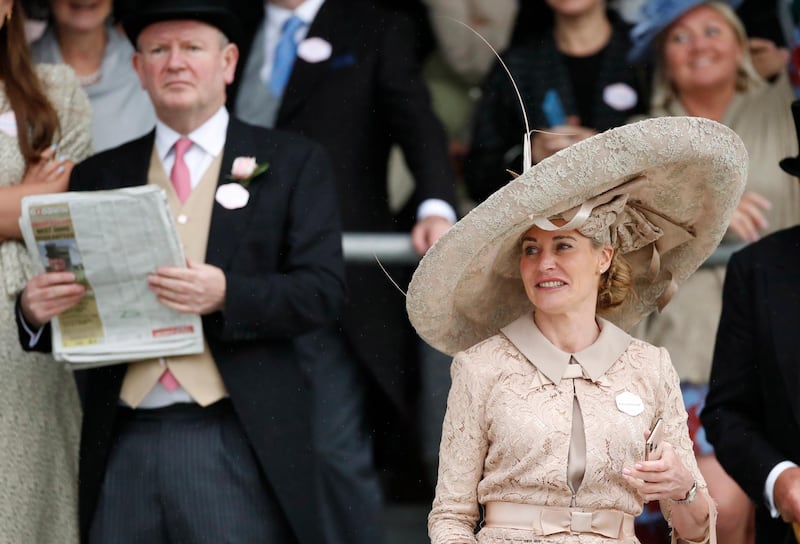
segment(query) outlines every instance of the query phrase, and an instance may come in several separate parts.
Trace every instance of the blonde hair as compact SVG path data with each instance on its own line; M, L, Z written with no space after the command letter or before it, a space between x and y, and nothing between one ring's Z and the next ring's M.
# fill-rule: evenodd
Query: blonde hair
M617 252L616 247L609 266L600 276L596 306L596 312L601 314L622 305L628 298L634 296L632 268L625 258ZM599 249L609 244L596 238L590 239L593 248Z
M730 6L720 1L711 1L694 7L706 6L716 10L726 21L732 29L743 52L743 57L737 68L737 75L735 87L739 93L750 89L757 88L765 84L764 80L758 74L753 65L749 50L747 34L741 21ZM674 22L661 31L655 39L655 49L657 54L653 78L651 105L652 110L665 109L676 96L674 90L666 72L666 63L664 59L664 47L667 35Z

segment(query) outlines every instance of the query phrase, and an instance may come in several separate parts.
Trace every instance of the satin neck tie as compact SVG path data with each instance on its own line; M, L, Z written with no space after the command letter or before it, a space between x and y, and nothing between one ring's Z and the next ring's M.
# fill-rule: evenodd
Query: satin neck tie
M192 190L190 174L189 170L184 158L185 153L189 150L193 143L188 137L180 137L174 145L175 153L175 160L170 175L170 179L181 204L185 203Z
M193 143L188 137L180 137L174 145L175 153L175 160L170 174L170 178L180 203L183 204L189 196L192 190L189 170L184 158L185 153L189 150ZM169 391L174 391L180 386L179 382L167 367L160 377L159 382Z
M298 46L297 33L306 23L296 15L292 15L283 25L282 32L275 51L275 57L269 82L269 87L272 94L277 97L281 97L288 82L296 56Z

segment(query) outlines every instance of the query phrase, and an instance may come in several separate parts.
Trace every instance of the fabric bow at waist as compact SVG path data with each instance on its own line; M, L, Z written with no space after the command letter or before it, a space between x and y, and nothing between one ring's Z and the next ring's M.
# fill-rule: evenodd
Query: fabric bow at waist
M544 536L560 533L593 533L609 538L618 539L634 536L634 516L621 511L608 509L584 511L579 509L566 507L551 507L505 502L487 502L486 507L486 526L528 530Z

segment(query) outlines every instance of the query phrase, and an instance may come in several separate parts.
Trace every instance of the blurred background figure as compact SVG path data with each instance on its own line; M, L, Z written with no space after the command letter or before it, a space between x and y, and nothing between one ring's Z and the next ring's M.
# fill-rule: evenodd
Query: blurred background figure
M574 142L606 129L624 124L632 115L645 111L647 78L643 71L635 70L624 58L630 47L629 27L610 11L604 0L547 0L551 25L526 43L508 50L504 58L519 88L529 119L531 129L542 129L550 133L533 133L533 160L537 162ZM507 75L500 65L495 65L483 85L483 95L477 108L471 146L465 165L465 180L470 196L479 203L510 179L505 170L521 172L522 142L525 126L517 97Z
M743 24L747 33L752 63L758 73L763 77L768 79L775 76L785 68L790 59L790 54L800 60L800 53L796 48L798 41L797 27L798 7L792 8L793 0L744 0L737 3L736 13ZM611 3L626 21L634 24L643 18L641 10L648 0L616 0ZM800 76L793 73L792 80L794 86L800 85ZM792 67L799 64L793 60L791 63Z
M142 135L151 130L155 122L153 107L141 86L131 64L134 48L115 27L112 12L113 0L100 0L88 3L69 0L40 0L33 15L46 19L48 23L44 32L31 46L35 62L48 63L66 63L74 70L92 105L92 124L93 146L96 152L111 148Z
M756 542L760 544L795 543L800 539L800 443L798 428L798 396L796 390L797 366L800 284L800 226L795 226L772 234L734 254L727 265L722 312L716 337L708 398L701 418L722 465L743 488L756 506ZM782 159L779 166L793 177L800 176L800 156ZM800 129L800 100L791 105L796 128Z
M749 154L749 170L746 191L729 225L727 241L740 244L756 240L768 233L797 223L800 219L800 189L778 166L779 159L791 154L797 145L791 117L786 114L793 97L785 68L781 65L769 84L753 68L745 29L731 7L739 2L720 2L652 0L644 5L639 24L633 29L634 43L630 58L637 61L652 58L655 64L650 116L685 115L704 117L721 122L736 131L744 142ZM688 280L662 313L648 318L637 333L650 342L668 348L680 376L698 463L719 506L718 530L720 541L733 544L752 542L752 506L744 493L719 465L698 419L707 393L713 346L711 341L720 316L724 266L702 268Z
M518 0L426 0L429 18L436 40L436 47L425 63L423 74L431 93L434 110L444 124L448 134L450 159L454 170L460 178L463 174L463 161L467 153L474 109L480 95L480 84L496 61L494 50L501 53L508 47L518 12Z
M343 232L410 232L414 249L421 255L456 219L454 177L448 161L446 133L431 108L429 96L420 75L418 42L419 28L407 17L369 0L269 0L261 17L248 59L241 59L245 70L234 101L237 115L259 125L297 132L322 144L333 158ZM350 263L347 268L349 298L339 323L298 340L315 394L315 442L322 464L322 501L325 507L324 524L328 543L378 543L383 537L382 491L393 499L430 493L430 483L422 481L415 409L418 390L418 343L405 314L405 300L376 263ZM387 181L387 161L392 143L400 146L415 181L409 200L392 209ZM404 266L391 266L388 273L403 286L411 270ZM372 437L377 437L379 467L383 470L378 475L372 448Z
M3 166L0 172L0 385L0 535L3 542L49 544L77 544L77 472L80 413L78 397L72 374L48 355L22 353L14 325L15 300L33 271L29 256L22 242L18 222L21 198L27 195L65 191L73 164L89 155L91 148L89 104L71 69L61 66L44 65L34 68L26 44L23 7L18 1L0 0L0 162Z
M423 78L430 92L433 110L442 122L447 133L450 164L456 176L457 202L460 216L466 213L475 205L467 195L463 183L463 163L469 147L474 109L481 95L480 84L496 61L494 50L502 52L508 47L519 9L518 0L425 0L428 18L435 40L435 47L427 57L423 66ZM429 481L435 482L437 471L442 424L446 408L446 399L450 387L449 358L420 341L419 427L424 465ZM390 159L390 185L400 188L413 186L413 177L402 160L402 152L395 146Z

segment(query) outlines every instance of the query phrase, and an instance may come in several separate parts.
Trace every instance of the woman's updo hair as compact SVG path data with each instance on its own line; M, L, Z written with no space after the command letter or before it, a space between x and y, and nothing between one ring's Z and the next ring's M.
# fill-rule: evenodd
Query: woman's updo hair
M596 307L596 312L601 313L606 312L615 308L622 304L630 297L634 296L632 272L631 267L622 255L615 252L608 268L600 277ZM592 245L596 250L607 244L595 239L591 239Z

